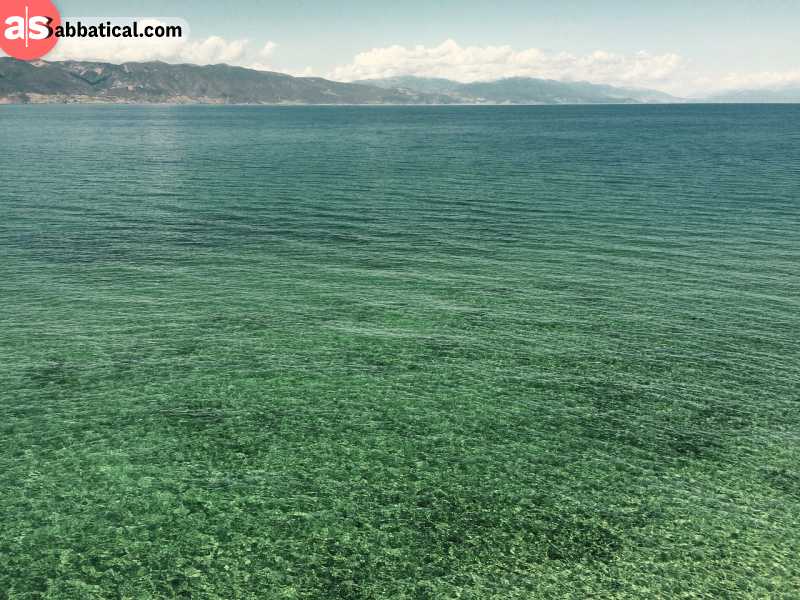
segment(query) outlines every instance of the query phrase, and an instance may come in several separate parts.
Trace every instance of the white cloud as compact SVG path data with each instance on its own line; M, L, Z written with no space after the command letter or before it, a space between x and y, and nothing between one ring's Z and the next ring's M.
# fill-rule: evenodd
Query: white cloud
M317 77L316 71L310 66L306 66L306 67L300 70L284 70L285 73L292 75L296 77Z
M464 82L514 77L533 77L566 80L582 80L619 85L662 86L669 85L685 66L683 59L676 53L652 54L644 51L627 55L601 51L585 55L578 55L566 52L548 52L535 48L516 50L509 46L462 46L450 39L437 46L422 46L406 47L397 45L373 49L356 55L350 64L337 67L329 74L333 79L350 80L408 75L446 78Z
M645 51L629 54L621 54L600 50L582 55L565 52L551 52L536 48L516 50L510 46L461 46L451 38L436 46L419 45L411 47L398 45L376 48L357 54L349 64L339 66L328 74L329 78L347 81L408 75L424 77L440 77L463 82L493 80L510 77L530 77L561 80L584 81L614 85L655 88L681 96L702 96L716 92L734 89L777 88L800 84L800 70L777 72L699 74L695 61L688 60L676 53L653 54Z
M672 52L656 54L645 51L623 54L600 50L587 54L547 51L536 48L516 50L510 46L461 46L451 38L436 46L406 46L396 45L376 48L357 54L349 64L340 65L323 76L340 81L408 75L446 78L464 82L493 80L508 77L531 77L655 88L681 96L700 96L733 89L777 88L800 84L800 70L739 73L700 74L696 63ZM66 38L60 40L46 60L94 60L116 63L159 60L170 63L212 64L223 63L267 71L280 71L299 76L314 76L318 73L310 67L300 70L288 70L275 67L271 62L277 46L272 40L258 46L245 39L229 40L219 36L196 40L189 39L188 25L181 21L185 36L175 39L138 38L134 39ZM176 24L169 20L139 19L141 25ZM119 20L127 25L132 19Z
M243 59L237 62L228 62L228 64L234 64L238 66L244 66L252 69L264 71L274 71L279 70L272 66L270 60L273 52L278 45L269 40L261 49L251 55L245 41L245 49Z
M268 41L259 52L259 56L263 58L269 57L273 52L277 46L277 44L271 41Z

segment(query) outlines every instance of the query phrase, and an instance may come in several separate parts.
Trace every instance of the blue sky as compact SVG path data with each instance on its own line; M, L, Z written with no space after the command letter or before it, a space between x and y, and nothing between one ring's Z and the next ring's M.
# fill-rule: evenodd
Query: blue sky
M713 88L777 86L800 80L800 2L792 0L693 0L623 2L619 1L542 1L478 2L469 0L341 1L300 0L292 1L238 0L234 2L179 2L172 0L55 0L64 17L90 16L181 17L189 23L194 45L212 38L218 53L181 50L174 59L200 63L219 58L241 65L348 79L404 73L484 79L512 75L551 76L564 72L564 78L578 78L618 84L644 85L686 94ZM392 51L369 51L398 46ZM115 56L97 56L111 61Z

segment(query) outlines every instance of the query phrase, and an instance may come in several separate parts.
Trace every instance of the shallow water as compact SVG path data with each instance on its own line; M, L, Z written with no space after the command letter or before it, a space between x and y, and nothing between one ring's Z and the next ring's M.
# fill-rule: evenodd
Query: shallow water
M0 588L87 598L121 591L232 596L267 589L300 597L528 597L538 595L637 593L772 594L797 592L800 494L797 411L800 351L800 106L684 106L557 107L222 107L0 106L0 431L0 511L9 517L0 537Z

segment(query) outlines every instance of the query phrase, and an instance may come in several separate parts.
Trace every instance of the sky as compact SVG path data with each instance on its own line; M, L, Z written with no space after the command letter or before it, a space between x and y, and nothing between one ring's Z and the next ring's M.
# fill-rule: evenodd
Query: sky
M280 2L272 0L198 1L152 0L55 0L63 19L91 17L182 18L191 28L188 38L176 41L141 42L61 40L49 59L158 60L204 64L223 62L260 69L346 80L403 75L442 77L465 81L524 76L654 88L683 96L696 96L728 89L773 87L800 84L800 0L541 1L405 0L297 0Z

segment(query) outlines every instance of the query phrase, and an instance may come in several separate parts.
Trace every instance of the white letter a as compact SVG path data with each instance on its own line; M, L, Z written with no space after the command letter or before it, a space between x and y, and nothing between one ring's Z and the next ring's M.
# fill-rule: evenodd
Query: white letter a
M20 40L25 39L25 26L23 17L13 16L7 18L5 23L9 26L5 31L5 37L10 40Z

